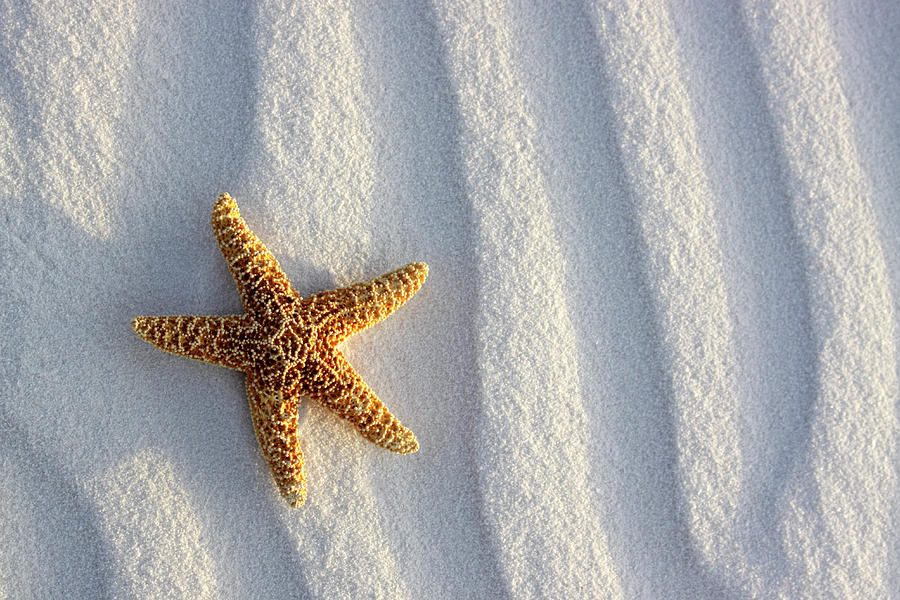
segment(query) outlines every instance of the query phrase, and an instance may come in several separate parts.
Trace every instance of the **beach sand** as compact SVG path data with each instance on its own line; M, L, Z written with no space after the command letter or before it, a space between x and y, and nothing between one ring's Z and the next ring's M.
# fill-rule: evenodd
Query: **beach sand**
M336 2L172 3L165 9L101 1L84 6L8 3L0 15L0 491L0 599L37 598L821 598L900 599L900 396L897 353L900 340L900 5L893 2L663 2L480 3ZM405 457L378 449L323 407L304 401L298 418L310 489L306 506L293 510L280 498L254 436L241 374L159 352L132 333L134 315L238 313L241 302L210 228L211 205L227 190L303 296L364 280L417 260L429 263L430 275L419 293L391 317L342 345L351 364L420 441L419 452Z

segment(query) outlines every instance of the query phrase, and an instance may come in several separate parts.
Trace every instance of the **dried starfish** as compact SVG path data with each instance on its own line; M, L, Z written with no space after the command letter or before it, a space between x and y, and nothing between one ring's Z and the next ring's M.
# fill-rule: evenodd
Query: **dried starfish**
M212 226L225 259L236 282L245 312L240 315L135 317L131 327L143 339L168 352L245 372L251 415L260 445L283 496L295 508L303 504L306 496L304 461L297 433L297 409L301 395L317 401L351 423L368 440L391 451L406 454L419 450L415 435L394 418L336 348L347 337L387 317L417 291L428 274L426 263L414 263L366 282L341 289L319 293L304 299L295 291L274 257L241 219L236 202L226 193L219 196L213 211Z

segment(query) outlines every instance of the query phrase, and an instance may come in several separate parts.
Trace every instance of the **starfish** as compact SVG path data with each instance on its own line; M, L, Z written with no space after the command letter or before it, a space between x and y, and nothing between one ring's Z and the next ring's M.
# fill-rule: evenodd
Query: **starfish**
M415 435L392 415L346 360L337 346L349 336L387 317L417 291L429 272L424 262L416 262L366 282L301 298L264 244L251 232L239 213L236 202L226 193L219 196L212 214L212 228L240 293L245 314L221 316L136 316L131 325L140 337L167 352L244 372L252 420L260 445L282 494L291 506L299 507L306 501L306 487L304 462L297 431L297 408L302 396L324 405L354 426L363 437L384 448L404 455L419 450Z

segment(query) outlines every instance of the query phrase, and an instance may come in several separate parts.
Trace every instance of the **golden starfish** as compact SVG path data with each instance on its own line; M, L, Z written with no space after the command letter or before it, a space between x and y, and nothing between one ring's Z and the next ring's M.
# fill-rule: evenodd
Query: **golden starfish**
M303 504L306 497L304 461L297 433L297 410L300 396L310 397L347 420L368 440L391 451L406 454L419 450L415 435L394 418L336 348L345 338L387 317L417 291L429 272L425 262L412 263L380 277L345 288L319 293L304 299L297 293L271 253L251 231L240 216L236 202L226 193L219 196L212 214L212 227L238 288L245 313L240 315L135 317L131 327L143 339L168 352L245 372L251 415L260 445L283 496L295 508Z

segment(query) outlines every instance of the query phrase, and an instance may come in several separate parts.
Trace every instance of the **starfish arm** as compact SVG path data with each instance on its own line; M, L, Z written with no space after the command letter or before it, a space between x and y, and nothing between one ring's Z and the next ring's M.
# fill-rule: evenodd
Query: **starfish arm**
M260 446L282 495L292 507L300 507L305 501L307 493L304 461L297 430L297 398L284 399L281 395L266 393L248 377L247 382L247 392L253 423Z
M241 346L244 340L247 326L246 318L242 315L230 315L226 316L160 316L152 317L140 316L133 319L132 326L135 332L146 341L167 352L217 365L239 370L245 368L245 361Z
M329 359L331 369L319 373L325 381L320 381L316 388L308 393L309 397L323 405L354 426L362 436L379 446L397 453L406 454L416 452L419 448L418 442L412 431L405 427L395 418L355 371L340 352L335 349Z
M402 305L418 291L428 274L427 264L423 262L416 262L368 281L363 282L341 289L319 293L306 299L303 303L321 320L323 329L327 337L336 345L351 335L381 321Z
M300 301L289 280L280 267L277 261L262 242L252 233L239 213L236 202L227 194L222 194L215 204L212 219L212 225L221 250L238 287L245 311L258 320L265 321L283 313L282 308Z

